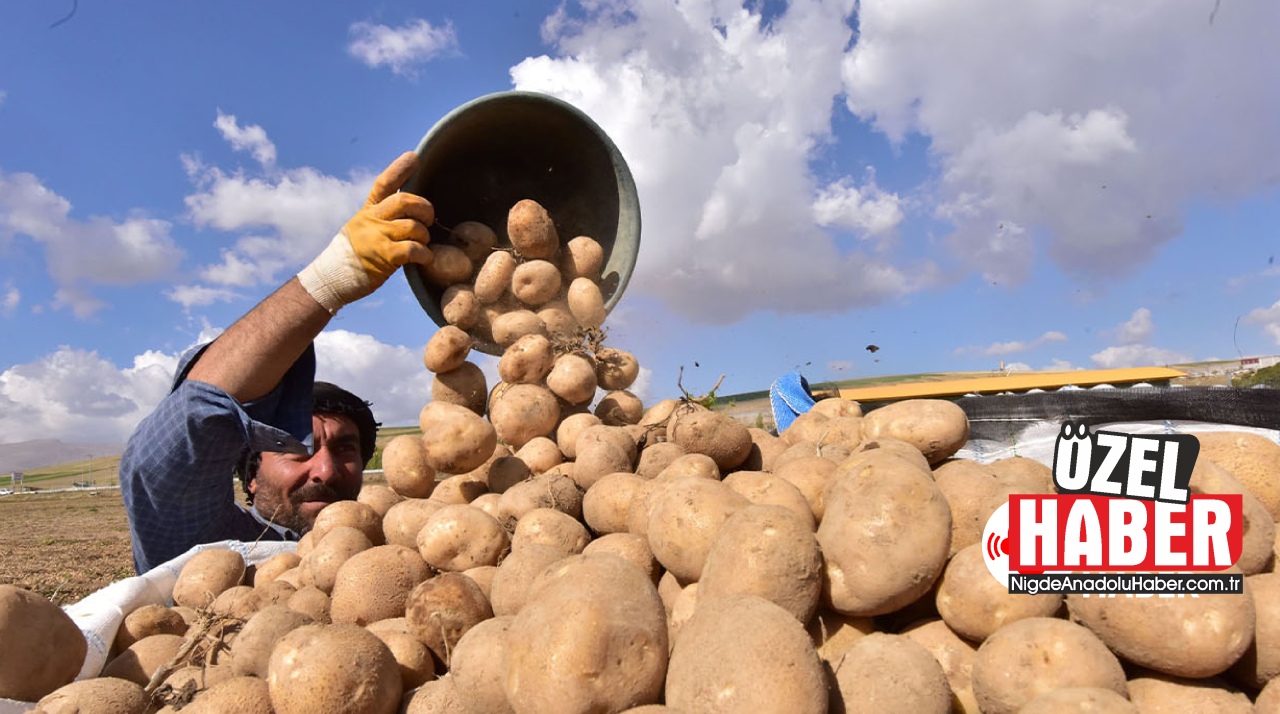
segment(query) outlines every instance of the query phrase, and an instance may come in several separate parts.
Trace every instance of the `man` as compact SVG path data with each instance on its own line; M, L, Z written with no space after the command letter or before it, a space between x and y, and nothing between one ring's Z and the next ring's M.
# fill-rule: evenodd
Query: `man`
M366 402L332 384L314 383L315 359L313 341L340 308L372 293L405 263L430 264L428 227L434 222L434 207L420 196L397 192L418 168L416 154L407 151L378 176L366 202L315 261L229 327L218 338L183 359L172 391L130 437L120 464L121 486L130 522L136 571L143 573L201 543L223 540L295 540L311 527L319 511L333 501L356 498L361 486L364 465L372 455L377 426ZM249 510L236 503L233 474L239 475L253 506Z

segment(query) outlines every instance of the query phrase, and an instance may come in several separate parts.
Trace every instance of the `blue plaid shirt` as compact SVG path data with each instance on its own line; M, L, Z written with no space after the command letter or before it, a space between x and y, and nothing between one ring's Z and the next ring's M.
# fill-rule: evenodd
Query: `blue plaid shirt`
M128 441L120 463L120 484L130 524L135 570L141 574L189 550L194 545L224 540L297 540L300 535L268 521L255 510L236 502L234 470L254 452L267 451L309 453L312 436L312 390L315 368L314 347L309 347L270 394L242 405L221 389L205 383L186 380L186 373L207 344L187 353L180 364L172 391L138 427Z

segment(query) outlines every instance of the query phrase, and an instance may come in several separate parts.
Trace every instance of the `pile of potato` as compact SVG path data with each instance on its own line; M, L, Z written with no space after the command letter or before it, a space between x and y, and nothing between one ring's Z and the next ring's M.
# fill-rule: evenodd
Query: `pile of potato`
M603 345L598 279L601 254L588 238L547 245L555 227L537 205L522 201L510 214L514 251L496 251L484 226L459 225L457 253L436 247L436 268L480 262L467 249L484 244L487 255L474 279L461 267L446 277L450 322L429 341L424 362L435 375L434 399L421 411L422 436L396 436L383 451L387 486L367 485L358 499L327 507L296 549L249 569L234 551L202 551L181 571L171 607L143 607L126 617L103 677L65 685L79 668L16 666L13 623L48 636L25 651L47 656L54 648L58 609L0 589L0 695L43 699L37 711L144 712L154 703L185 712L553 714L701 712L805 713L1280 712L1280 647L1280 575L1272 572L1280 504L1280 446L1248 434L1203 434L1192 491L1245 494L1245 594L1190 598L1094 598L1009 594L987 571L978 545L988 516L1013 493L1051 493L1049 468L1018 456L984 465L952 457L968 439L968 419L951 401L910 400L864 412L852 400L824 399L780 435L747 426L690 398L645 406L628 390L639 371L633 355ZM498 384L490 388L468 355L476 339L502 344Z

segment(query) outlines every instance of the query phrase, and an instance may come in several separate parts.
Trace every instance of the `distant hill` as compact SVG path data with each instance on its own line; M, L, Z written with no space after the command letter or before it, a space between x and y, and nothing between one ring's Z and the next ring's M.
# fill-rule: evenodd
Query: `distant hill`
M13 471L25 471L70 462L107 456L117 456L123 452L123 443L69 443L54 439L40 439L6 444L0 444L0 474L7 474Z

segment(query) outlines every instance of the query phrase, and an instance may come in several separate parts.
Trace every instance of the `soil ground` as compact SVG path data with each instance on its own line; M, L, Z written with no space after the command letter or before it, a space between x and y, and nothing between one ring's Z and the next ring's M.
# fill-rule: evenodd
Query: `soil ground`
M52 494L16 494L0 498L0 584L12 584L47 597L59 605L72 603L113 582L133 575L130 535L120 491L116 488Z

